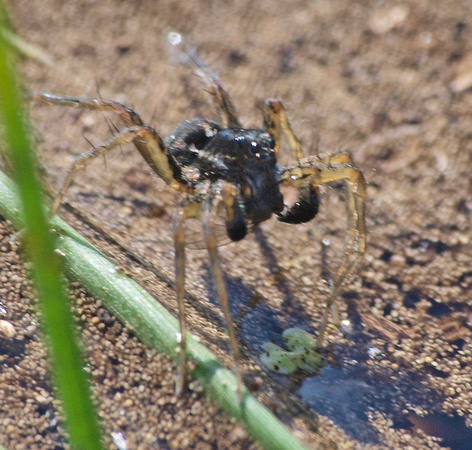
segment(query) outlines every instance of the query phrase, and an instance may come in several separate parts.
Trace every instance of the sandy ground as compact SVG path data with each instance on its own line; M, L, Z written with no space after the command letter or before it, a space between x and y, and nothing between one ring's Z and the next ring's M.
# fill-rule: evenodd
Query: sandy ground
M11 13L18 33L56 57L60 71L27 59L22 63L23 80L28 89L73 95L97 95L127 103L163 136L184 119L200 116L216 118L210 101L188 69L172 65L164 43L167 32L178 31L199 47L201 56L220 74L248 127L261 124L259 105L268 97L282 97L306 153L325 153L341 148L350 150L369 182L367 207L368 251L361 269L344 291L340 306L342 317L351 321L341 332L331 327L328 340L332 361L318 376L277 377L257 365L262 343L280 340L280 332L294 324L314 333L320 321L327 286L321 275L319 235L331 239L330 268L334 270L346 227L342 188L326 189L320 213L312 225L288 226L271 219L241 243L221 247L232 305L245 362L246 382L260 376L264 382L257 395L311 448L466 448L471 448L472 358L471 186L472 57L471 5L466 2L414 1L407 2L325 1L268 2L152 1L86 0L76 1L11 1ZM194 391L179 401L173 395L175 369L168 359L148 350L78 287L73 290L101 413L109 442L119 432L131 448L206 448L250 448L254 445L244 431ZM45 353L38 335L34 298L9 227L2 222L0 247L1 317L15 327L16 336L0 338L0 442L8 448L63 448L64 436L46 372ZM153 177L134 149L128 146L80 173L66 200L94 224L169 278L173 276L173 246L170 225L179 197ZM76 156L90 147L83 137L96 144L111 136L103 115L32 105L40 161L54 190ZM189 314L190 327L229 367L231 363L222 317L213 290L205 252L189 251L187 291L194 297ZM176 309L172 290L153 275L134 265L100 234L63 208L63 216L121 263L170 310ZM292 158L285 151L280 160L287 164Z

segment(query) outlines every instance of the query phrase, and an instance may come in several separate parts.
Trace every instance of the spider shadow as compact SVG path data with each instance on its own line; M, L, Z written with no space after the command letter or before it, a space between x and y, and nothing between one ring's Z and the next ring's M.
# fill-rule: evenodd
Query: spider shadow
M234 278L225 273L225 280L228 292L231 316L238 330L239 339L253 355L261 354L262 346L269 341L283 346L282 332L288 328L296 326L304 329L310 333L314 332L311 318L306 312L303 306L295 297L278 263L276 256L262 230L256 228L254 231L256 240L265 259L270 272L276 281L277 288L283 297L282 309L283 313L273 308L269 301L247 286L242 278ZM213 305L219 307L219 302L214 286L214 281L209 265L205 265L205 272L204 279L209 301ZM224 327L224 321L221 315L215 318L215 313L207 308L203 313L219 326Z
M234 278L230 276L225 271L225 281L228 291L230 311L233 321L236 327L239 341L248 349L251 354L256 355L260 353L264 343L269 342L275 342L282 345L282 341L281 336L285 328L284 323L284 319L280 314L271 307L265 299L255 293L254 290L247 287L242 278ZM208 297L209 303L220 308L220 304L218 298L214 285L213 277L209 265L205 265L206 272L204 276L205 286L208 293ZM221 314L216 318L214 312L207 308L209 315L204 311L206 317L212 316L212 322L217 323L219 328L225 328L226 324ZM228 341L225 345L229 345Z
M283 296L283 301L282 305L283 309L287 314L287 318L286 328L292 327L296 326L302 328L311 333L314 332L312 319L307 313L302 303L296 297L293 293L287 280L284 276L275 254L263 231L258 226L253 230L255 239L259 246L261 253L266 260L267 267L275 280L278 290Z

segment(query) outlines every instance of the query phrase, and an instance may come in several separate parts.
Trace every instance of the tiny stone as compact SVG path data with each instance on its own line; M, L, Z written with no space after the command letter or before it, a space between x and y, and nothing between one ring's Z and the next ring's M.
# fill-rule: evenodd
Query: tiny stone
M95 316L91 318L90 322L94 325L95 325L99 323L101 319L99 317Z
M31 337L35 334L37 329L36 325L29 325L25 330L25 334L27 337Z
M16 335L16 331L14 327L11 323L4 320L0 320L0 330L3 334L9 338L13 338Z
M314 282L311 277L305 276L304 275L301 279L304 285L307 286L313 286L314 284Z
M48 403L48 399L42 395L41 394L37 394L35 397L35 400L40 404L44 404Z
M405 265L406 264L406 260L402 255L398 255L397 254L393 255L390 261L390 264L393 266L397 267L401 267Z

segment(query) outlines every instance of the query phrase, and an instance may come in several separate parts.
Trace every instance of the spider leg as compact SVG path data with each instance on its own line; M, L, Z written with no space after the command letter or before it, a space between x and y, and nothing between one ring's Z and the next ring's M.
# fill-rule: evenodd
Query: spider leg
M242 126L238 118L236 110L227 91L226 91L218 77L212 78L212 83L210 86L209 91L212 96L214 103L219 115L224 128L241 128Z
M196 48L189 46L187 42L183 39L181 35L177 33L169 33L168 40L172 47L173 51L177 51L180 57L178 58L180 63L193 69L194 73L200 77L207 86L212 97L221 121L223 128L243 128L239 121L236 109L233 104L228 93L224 87L217 74L212 70L198 57Z
M99 111L108 112L114 112L118 114L120 118L127 127L139 126L143 126L144 123L138 114L128 107L120 103L109 100L84 97L63 96L41 92L33 92L28 95L30 100L42 105L54 105Z
M153 163L159 162L160 165L155 164L155 169L156 173L173 187L174 179L170 171L170 167L165 165L165 154L158 154L162 150L158 145L159 141L155 140L157 135L152 128L140 126L130 128L126 128L119 134L113 137L107 141L95 147L91 150L78 156L70 170L69 170L63 183L53 203L50 213L50 217L55 215L61 203L77 172L85 167L98 157L124 144L131 142L135 143L137 139L141 139L146 142L150 151L148 155L153 155ZM180 188L180 184L175 186Z
M217 247L217 241L215 233L215 226L212 212L212 199L210 198L206 203L204 209L203 221L204 239L209 255L211 268L219 301L221 305L227 326L234 362L236 378L237 378L237 393L240 401L242 401L242 381L240 365L240 357L238 343L234 326L231 316L229 305L227 289Z
M291 127L283 104L281 100L274 99L270 99L266 101L267 108L264 112L264 126L272 135L275 141L275 152L277 153L280 147L281 133L284 133L288 141L289 146L295 157L298 161L303 158L303 153L301 147L301 143L295 135Z
M331 182L340 180L344 181L346 190L347 232L344 251L333 280L331 292L326 304L318 337L318 347L322 346L328 319L327 312L331 307L334 322L337 327L340 323L339 316L335 303L340 290L346 281L351 277L365 253L366 243L365 212L366 184L364 177L361 171L353 162L348 153L340 151L331 155L319 158L307 158L300 161L298 165L288 169L282 173L281 178L282 183L298 187L304 186L308 183L315 187Z
M113 138L96 148L113 147L132 141L145 160L154 172L173 188L177 190L186 190L180 180L180 169L177 163L166 148L160 136L150 127L145 126L139 115L131 109L120 103L108 100L82 97L60 96L46 93L36 92L30 94L30 99L40 104L64 106L98 111L113 112L117 114L128 129L124 130L115 137L119 143L115 145ZM135 133L133 140L127 137ZM94 153L94 150L83 155L88 155L88 153ZM101 154L106 153L104 149ZM136 130L131 132L128 130Z
M237 112L227 90L224 87L218 76L210 69L198 60L198 64L195 71L205 82L213 99L213 101L219 115L223 128L241 128L242 126L238 118Z
M185 56L185 60L193 69L196 75L202 78L203 81L208 88L220 118L223 128L230 128L234 127L241 128L242 126L238 118L237 112L227 90L224 87L217 74L206 65L195 53L181 49Z
M181 395L186 390L188 385L187 368L187 355L186 332L185 307L184 295L185 293L185 267L186 263L185 252L185 237L184 224L187 214L185 208L177 214L174 220L175 265L176 291L180 329L180 357L178 373L176 384L176 391L177 395Z

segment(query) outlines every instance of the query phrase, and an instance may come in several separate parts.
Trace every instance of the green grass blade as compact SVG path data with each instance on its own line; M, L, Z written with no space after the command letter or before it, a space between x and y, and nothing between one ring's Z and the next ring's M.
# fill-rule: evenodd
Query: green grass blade
M70 434L70 443L74 449L102 449L100 435L83 365L75 338L74 326L68 300L64 293L58 259L54 252L55 245L47 223L42 202L40 185L36 177L35 165L25 124L25 115L23 110L12 57L4 40L0 34L0 118L3 123L5 141L14 176L17 183L20 200L16 207L22 214L26 231L25 237L28 255L33 265L33 273L42 308L42 323L46 336L53 364L53 379L58 389L66 417L66 426Z

